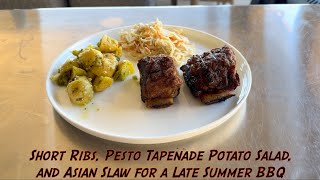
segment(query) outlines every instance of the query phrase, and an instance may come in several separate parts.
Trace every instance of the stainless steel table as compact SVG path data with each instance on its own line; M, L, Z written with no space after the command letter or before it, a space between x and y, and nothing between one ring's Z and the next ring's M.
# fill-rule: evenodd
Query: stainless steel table
M273 166L277 168L283 165L286 169L284 179L311 179L320 178L320 52L320 5L272 5L267 6L161 7L105 8L45 9L0 11L0 155L0 178L5 179L17 178L22 179L35 178L40 168L57 167L62 172L70 166L75 167L122 168L155 167L160 170L166 167L172 172L175 167L198 167L203 169L208 166L215 167L252 167L253 171L251 178L255 178L256 170L259 166ZM54 59L66 48L80 39L102 30L136 23L153 21L157 16L165 23L195 28L215 35L232 44L242 52L251 66L253 78L252 88L246 104L234 117L219 127L199 136L176 142L153 145L130 145L100 139L87 134L75 128L62 119L53 109L46 96L45 85L46 74ZM146 161L148 148L160 151L208 151L215 149L222 151L251 151L253 157L247 161L157 161ZM75 149L86 151L97 151L98 161L69 161L67 156L61 161L29 161L32 150L49 151L57 150L70 152ZM142 151L142 158L137 161L104 161L108 149L123 151ZM257 161L253 158L260 149L268 151L289 151L291 161ZM128 178L134 178L133 171Z

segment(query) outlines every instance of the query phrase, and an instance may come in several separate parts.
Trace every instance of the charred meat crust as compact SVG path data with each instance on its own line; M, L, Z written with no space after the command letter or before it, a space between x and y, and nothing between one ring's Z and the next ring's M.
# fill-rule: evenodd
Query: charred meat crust
M226 100L235 94L230 93L237 88L236 87L240 85L240 80L235 68L236 66L236 57L232 49L226 45L221 48L217 48L210 50L212 51L205 52L201 55L195 55L190 58L185 65L180 68L183 72L184 79L191 92L195 97L199 97L202 102L206 104L210 104Z
M158 108L167 107L173 104L173 101L167 99L169 99L178 96L180 88L182 84L182 81L178 75L177 71L174 65L174 61L171 57L163 55L157 56L151 56L145 57L139 60L138 67L140 74L141 98L143 102L146 102L147 106L153 108Z
M212 93L206 94L202 94L200 97L201 102L203 102L203 103L208 105L210 104L217 103L223 101L224 101L229 98L236 95L231 92L224 92L222 93L216 94Z
M150 108L164 108L172 105L174 102L173 98L156 98L154 99L150 99L145 101L147 107Z

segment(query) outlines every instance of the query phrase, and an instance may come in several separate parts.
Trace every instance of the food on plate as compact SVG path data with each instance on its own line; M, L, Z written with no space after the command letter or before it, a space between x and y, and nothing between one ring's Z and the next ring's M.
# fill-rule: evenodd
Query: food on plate
M94 92L100 92L104 90L112 85L114 80L120 79L121 80L125 80L129 75L134 73L134 69L132 64L130 61L126 60L119 61L122 54L122 49L119 44L116 40L104 35L101 39L97 46L90 45L84 49L78 50L73 50L72 53L76 58L67 60L60 68L57 73L51 76L51 80L60 86L67 86L67 92L71 102L76 105L84 105L88 103L92 100ZM114 76L117 71L121 75Z
M71 72L71 79L73 79L78 76L86 76L87 74L88 73L84 70L78 67L74 66L73 65Z
M111 86L113 83L113 79L109 77L105 76L99 76L95 78L93 82L93 90L96 92L100 92Z
M178 96L180 88L182 84L182 81L178 75L177 71L174 65L174 58L164 55L159 55L157 56L151 56L145 57L138 61L138 67L140 74L141 100L145 103L148 108L164 108L169 106L173 104L173 99Z
M134 73L134 67L132 63L130 61L126 60L123 60L119 62L118 68L115 74L114 75L114 79L117 80L123 81L124 80L130 75Z
M81 64L81 67L87 71L88 71L94 66L100 66L102 65L102 61L104 57L102 53L100 51L93 48L89 48L84 50L78 55L78 57L77 61Z
M141 23L134 25L132 29L120 32L120 43L122 47L127 53L127 55L134 59L138 60L146 56L151 56L163 54L175 58L175 63L180 64L182 60L189 58L193 54L193 50L191 45L188 39L182 35L182 31L175 32L164 29L162 22L157 19L156 21L149 24L145 24Z
M68 60L67 61L67 62L62 65L60 69L60 73L70 72L68 71L72 70L73 67L80 67L80 65L78 61Z
M187 63L180 68L183 72L184 79L191 92L195 97L199 97L201 101L205 104L210 104L218 102L223 101L235 95L233 91L240 85L240 81L238 73L236 71L236 57L232 49L227 46L223 46L225 47L212 49L211 51L205 52L201 55L194 55L189 59L188 59Z
M94 94L92 85L90 81L87 77L83 76L77 76L72 82L68 83L67 88L67 92L71 102L74 104L79 105L84 105L90 102L93 97L93 93Z
M71 77L74 72L73 71L73 67L79 67L79 63L75 61L71 60L67 60L60 68L58 73L51 77L51 81L52 80L58 84L58 85L62 86L66 86L68 83Z
M116 56L121 57L122 53L122 47L120 46L119 45L118 41L109 37L106 35L104 35L101 39L99 43L98 44L99 50L103 53L114 53Z
M114 74L117 68L118 62L118 61L114 55L112 54L106 54L108 55L104 55L99 64L92 65L90 69L88 70L91 72L95 75L98 76L102 76L113 77Z
M58 72L57 74L51 76L50 79L58 85L61 86L66 86L68 84L70 77L70 73L62 73Z

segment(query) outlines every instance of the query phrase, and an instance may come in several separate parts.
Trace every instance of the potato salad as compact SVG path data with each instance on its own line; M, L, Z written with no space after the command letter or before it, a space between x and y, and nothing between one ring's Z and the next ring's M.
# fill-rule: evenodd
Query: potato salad
M68 95L73 104L82 106L88 104L92 100L94 93L103 91L112 85L116 80L123 81L130 75L134 73L134 68L132 63L128 60L120 60L122 53L122 48L116 40L104 35L96 46L92 45L80 50L73 50L72 53L75 57L66 61L59 69L57 73L51 76L51 80L60 86L66 86Z

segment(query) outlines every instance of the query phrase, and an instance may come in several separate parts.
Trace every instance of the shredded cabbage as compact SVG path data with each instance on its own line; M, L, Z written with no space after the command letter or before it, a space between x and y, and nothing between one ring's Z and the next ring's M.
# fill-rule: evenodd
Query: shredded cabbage
M134 25L132 29L120 31L120 43L122 47L127 53L127 55L134 59L140 59L146 56L149 56L163 54L170 56L174 58L177 64L180 64L184 60L188 58L193 54L193 50L189 41L186 37L182 36L182 30L173 32L165 29L164 30L162 22L157 19L156 21L149 24L145 24L141 23Z

